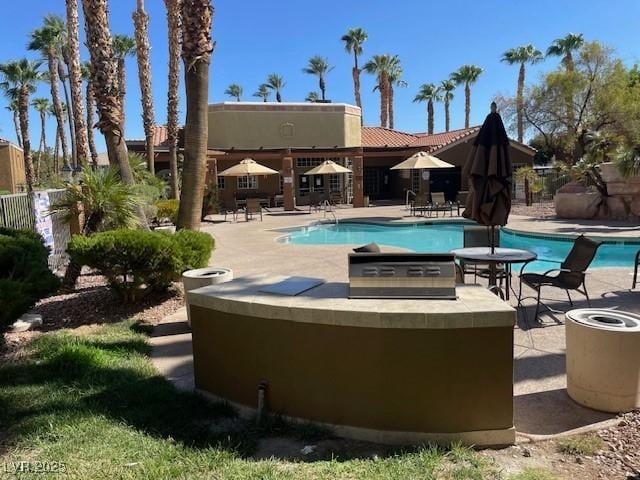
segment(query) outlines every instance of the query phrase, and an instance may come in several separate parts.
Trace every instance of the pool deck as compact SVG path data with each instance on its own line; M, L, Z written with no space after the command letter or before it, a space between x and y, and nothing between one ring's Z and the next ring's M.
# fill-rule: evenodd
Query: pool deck
M521 441L596 428L615 420L614 416L584 408L574 403L566 394L564 315L548 311L541 314L542 324L533 323L534 301L527 300L527 316L521 309L515 331L514 368L515 424ZM347 282L346 256L353 246L339 245L294 245L275 242L283 233L276 230L306 225L313 221L332 220L331 215L320 213L274 211L264 214L264 221L256 220L245 222L243 217L236 222L224 222L221 216L209 217L214 221L204 223L201 229L215 236L216 247L210 264L233 268L235 277L259 274L300 275L322 277L328 281ZM154 362L159 371L181 388L193 389L193 370L190 333L184 322L186 313L182 309L157 327L152 339ZM582 233L612 239L640 241L640 227L612 222L552 220L513 215L506 227L527 233L573 235ZM614 308L640 313L640 289L631 292L632 268L595 268L588 273L587 282L593 307ZM402 206L382 206L356 209L348 208L338 209L336 216L340 220L352 220L404 222L429 221L434 219L409 216ZM549 307L565 311L570 309L563 291L543 290L544 301ZM575 308L587 307L586 301L577 294L573 294Z

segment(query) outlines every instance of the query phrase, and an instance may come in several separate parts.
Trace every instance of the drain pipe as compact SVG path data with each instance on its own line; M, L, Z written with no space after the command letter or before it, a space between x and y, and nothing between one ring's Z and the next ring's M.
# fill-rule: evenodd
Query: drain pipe
M258 388L257 411L257 423L259 424L262 422L263 418L266 413L266 392L268 387L268 383L265 379L259 383Z

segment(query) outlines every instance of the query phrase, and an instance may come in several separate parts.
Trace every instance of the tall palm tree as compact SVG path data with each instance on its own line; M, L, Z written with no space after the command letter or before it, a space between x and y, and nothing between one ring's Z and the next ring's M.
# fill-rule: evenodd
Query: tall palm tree
M104 135L110 164L118 167L123 182L128 185L135 185L129 162L128 153L124 137L122 121L122 113L123 106L118 83L118 71L116 58L113 47L113 39L110 32L107 0L82 0L85 22L86 41L91 60L91 71L99 118L97 126ZM144 228L149 228L143 208L139 207L136 210L140 225Z
M59 133L56 128L55 142L54 153L54 172L58 175L60 172L59 158L60 156L60 137ZM52 104L48 114L54 117L56 116L55 110L53 104ZM66 106L63 102L62 106L63 116L63 121L66 114ZM63 124L63 132L64 130L64 122Z
M270 94L270 90L268 86L265 84L261 84L258 89L253 95L255 97L262 98L263 102L267 102Z
M277 102L282 102L281 91L287 85L284 81L282 76L277 74L273 73L268 76L267 81L264 85L275 92Z
M440 89L442 93L442 99L444 104L445 112L445 131L449 133L450 127L450 102L454 97L454 93L453 93L456 88L456 83L451 80L443 80L440 85Z
M117 74L118 90L122 107L121 112L121 123L124 129L125 121L125 107L126 85L126 67L125 62L126 58L135 55L136 45L135 39L127 35L117 34L113 36L113 49L117 63Z
M354 56L354 65L352 69L352 74L354 86L354 93L356 104L361 110L361 122L363 122L361 97L360 90L360 75L361 71L358 65L358 58L362 53L363 49L362 46L368 38L368 34L361 28L351 28L341 38L345 45L345 50Z
M321 93L321 98L323 101L326 100L326 86L325 77L327 73L333 69L329 64L327 59L317 55L312 57L308 60L308 64L304 69L303 67L303 72L309 74L318 76L319 86Z
M73 116L73 122L76 145L76 150L77 160L79 165L86 165L89 155L88 135L84 117L84 107L82 91L82 77L80 59L78 12L77 0L66 0L67 28L67 53L69 61L69 80L71 88L71 104Z
M86 118L88 143L93 165L97 168L98 162L98 155L95 142L94 131L95 120L94 116L96 107L93 83L91 76L91 69L90 62L86 62L81 65L81 72L83 80L86 82Z
M57 22L47 21L46 25L33 31L30 36L30 41L27 49L32 50L40 51L43 57L47 59L48 73L48 79L50 86L54 115L56 119L58 135L62 152L64 165L68 163L69 155L68 146L64 129L64 120L59 88L60 79L59 75L58 66L60 59L58 48L61 42L61 38L65 32Z
M6 90L10 88L16 88L19 93L18 100L20 127L22 137L25 172L28 192L32 192L35 182L35 174L33 166L31 147L29 133L29 97L31 93L35 92L37 82L43 79L42 73L39 70L42 62L25 59L10 62L0 65L0 72L4 78L1 87Z
M569 33L564 37L555 39L548 48L546 54L548 56L557 56L561 57L561 61L565 68L566 72L573 73L575 68L573 56L573 52L581 48L584 43L584 39L582 34L577 34ZM565 102L566 106L568 124L572 126L575 124L575 109L573 103L573 93L570 88L567 93Z
M434 134L434 102L442 100L441 88L432 83L427 84L422 84L413 101L414 102L427 102L427 130L428 134Z
M137 0L137 7L133 14L133 18L135 29L135 35L136 51L138 67L138 75L141 92L142 115L145 134L146 153L148 170L153 174L155 173L154 133L155 121L151 78L149 37L148 33L149 17L144 7L144 0Z
M9 104L6 109L12 112L15 133L17 142L19 147L22 148L22 138L20 129L19 116L19 103L17 97L17 89L13 92L4 92L9 100Z
M476 82L483 71L480 67L473 65L463 65L455 72L451 73L451 79L458 85L464 85L465 89L465 128L469 128L471 95L470 85Z
M235 98L237 102L241 102L241 97L243 93L243 87L238 84L233 83L228 86L224 93L226 95L230 97Z
M320 97L318 93L314 91L310 91L305 98L305 102L315 103L316 102L320 99Z
M364 71L372 75L376 75L377 81L376 89L378 89L380 94L380 123L381 127L386 127L388 123L389 91L389 76L391 65L391 56L387 54L382 55L374 55L363 67Z
M183 0L182 12L183 24L183 32L182 55L185 67L186 111L183 181L177 224L178 228L198 229L201 219L206 169L206 157L208 137L208 93L210 60L214 47L211 36L213 13L212 0Z
M170 192L171 198L178 198L179 194L178 151L178 137L179 133L178 114L180 75L180 57L182 45L182 0L165 0L165 4L167 12L169 59L168 86L167 115L167 132L169 147L170 181Z
M398 55L393 55L390 60L390 63L388 79L388 115L389 121L388 125L392 130L394 127L394 87L406 87L407 83L402 78L403 70Z
M516 101L517 107L517 138L519 142L523 142L524 130L523 114L524 104L523 96L525 80L525 65L537 63L543 59L543 55L541 51L536 49L531 43L510 49L503 53L501 60L511 65L518 64L519 70Z
M48 98L43 97L39 97L32 100L31 104L35 110L39 113L41 130L40 133L40 139L38 151L38 159L36 165L36 176L39 176L42 157L42 153L47 151L46 136L46 118L50 111L51 107L51 103Z

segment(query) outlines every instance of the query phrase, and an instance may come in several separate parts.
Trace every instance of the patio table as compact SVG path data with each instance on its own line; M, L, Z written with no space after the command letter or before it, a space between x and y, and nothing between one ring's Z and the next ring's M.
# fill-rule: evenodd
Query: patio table
M496 247L492 254L491 247L471 247L450 250L456 257L469 262L481 263L485 263L489 265L489 289L493 291L498 292L503 296L500 287L497 286L497 264L504 264L507 268L505 291L504 297L508 300L510 287L510 265L515 264L522 263L526 264L537 259L537 254L528 250L520 249Z

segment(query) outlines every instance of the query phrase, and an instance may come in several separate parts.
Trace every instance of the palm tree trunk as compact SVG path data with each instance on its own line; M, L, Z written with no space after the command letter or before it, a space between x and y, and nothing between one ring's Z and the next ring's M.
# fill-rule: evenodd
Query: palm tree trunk
M445 98L444 102L445 114L445 128L446 132L449 132L450 128L450 122L449 99Z
M470 120L470 109L471 93L469 83L465 83L465 128L469 128Z
M151 173L155 173L155 168L154 164L155 158L153 136L154 138L154 113L151 80L151 72L150 68L148 28L149 20L149 16L144 9L144 0L137 0L137 10L133 13L133 17L135 28L136 52L138 65L138 73L141 92L141 99L143 114L143 122L145 133L147 162L148 168Z
M74 121L73 117L71 101L70 97L69 92L65 78L65 74L63 62L58 62L58 66L59 76L62 82L64 95L67 108L66 112L69 125L69 129L71 144L72 165L76 166L78 165L77 160L78 160L77 153L77 145L74 126Z
M521 62L520 66L518 78L517 93L516 103L517 109L517 138L518 142L522 143L524 134L523 116L524 104L523 95L525 80L525 64Z
M124 58L117 58L117 71L118 91L120 96L121 112L121 118L120 123L124 132L125 124L125 108L126 86L126 67Z
M120 175L123 182L130 185L136 184L131 171L121 120L123 107L119 93L117 81L117 64L115 60L111 33L109 28L107 0L83 0L83 5L87 43L91 59L91 72L99 115L97 126L104 135L110 163L119 167ZM136 212L141 228L149 228L143 208L139 207Z
M177 147L178 137L178 109L179 97L178 92L179 86L180 56L182 41L182 31L181 0L165 0L167 12L169 56L168 91L167 114L167 124L169 148L170 182L171 198L179 198L178 160L177 155L178 151Z
M389 128L394 129L394 90L393 85L389 82L387 91L388 97L388 122Z
M282 102L282 99L281 94L279 90L277 90L276 93L276 101L280 103Z
M17 110L13 111L13 119L17 142L19 147L23 149L22 133L21 133L19 116L19 112L20 111Z
M28 87L23 86L20 91L19 98L19 110L20 126L22 134L23 148L23 152L27 190L29 193L33 192L35 181L31 147L29 133L29 94Z
M380 76L379 87L381 103L380 116L381 127L386 127L388 120L388 94L387 90L388 82L388 78L385 73L381 73Z
M57 176L60 173L59 162L60 138L59 133L60 132L56 131L55 145L54 150L54 171Z
M48 65L50 85L52 98L57 125L57 129L61 148L62 150L63 162L66 166L69 156L68 148L64 131L64 122L62 106L60 96L59 87L58 64L59 60L56 52L54 48L50 47L48 51Z
M356 67L352 68L352 73L354 85L354 93L356 105L361 109L361 125L364 125L362 111L360 91L360 70Z
M321 75L319 78L319 87L321 91L321 97L324 102L325 100L325 94L326 86L324 78Z
M183 188L181 193L177 227L189 229L198 229L201 221L202 203L206 170L206 156L208 136L208 102L209 68L213 44L211 40L211 31L213 8L210 0L184 0L182 9L183 25L183 41L182 52L185 68L185 81L187 104L185 133Z
M36 177L40 178L41 167L42 159L43 152L46 152L46 112L43 110L39 112L40 116L41 129L40 136L40 140L38 156L36 171Z
M428 100L427 104L428 118L428 134L433 134L434 130L434 111L433 102L432 100Z
M94 134L94 126L95 122L94 118L95 108L95 98L93 90L93 84L90 78L88 78L86 88L86 102L87 134L90 153L91 153L92 163L94 167L98 167L98 156Z
M68 33L69 77L71 88L73 119L74 130L76 142L76 154L79 165L86 165L89 156L88 135L84 119L84 107L82 95L82 77L80 65L78 12L77 7L77 0L66 0L67 25Z

